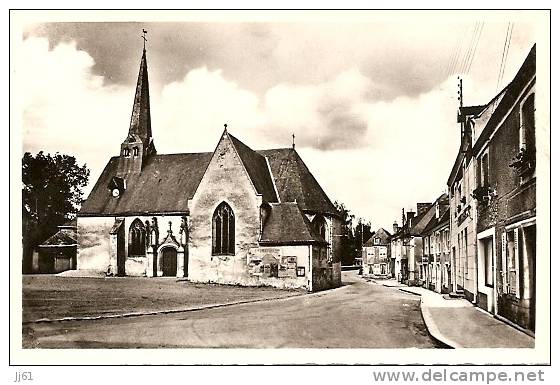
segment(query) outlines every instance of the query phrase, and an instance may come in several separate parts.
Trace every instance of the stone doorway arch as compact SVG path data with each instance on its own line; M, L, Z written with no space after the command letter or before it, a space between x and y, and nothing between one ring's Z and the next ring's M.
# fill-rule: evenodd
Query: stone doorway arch
M178 261L177 259L178 255L178 251L176 247L170 246L166 246L161 249L161 264L162 276L173 277L177 276L177 269Z

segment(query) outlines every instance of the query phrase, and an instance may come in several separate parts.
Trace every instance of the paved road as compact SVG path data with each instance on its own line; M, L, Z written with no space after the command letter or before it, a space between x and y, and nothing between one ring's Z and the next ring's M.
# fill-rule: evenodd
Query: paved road
M391 288L364 282L352 272L344 273L345 286L331 291L285 299L180 313L89 321L70 321L24 325L24 346L44 348L73 348L197 347L276 348L406 348L410 347L427 348L438 347L436 342L429 336L422 319L419 307L419 297Z

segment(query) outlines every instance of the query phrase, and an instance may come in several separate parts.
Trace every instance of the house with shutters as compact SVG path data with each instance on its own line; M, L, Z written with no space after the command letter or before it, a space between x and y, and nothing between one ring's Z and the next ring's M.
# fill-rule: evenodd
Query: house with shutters
M145 48L142 55L128 134L120 146L120 154L110 159L77 216L77 270L103 272L109 276L162 276L185 277L190 281L253 286L266 285L283 288L304 288L315 291L340 285L340 238L342 226L338 212L294 147L255 151L234 136L225 126L213 152L169 154L157 154L151 124L147 58Z
M531 50L513 80L478 114L479 128L475 131L476 139L472 151L476 172L476 183L473 193L476 204L476 231L478 295L476 301L478 306L500 318L521 327L530 334L535 332L537 243L536 176L537 135L535 114L536 72L536 44Z
M450 248L449 213L449 198L446 193L438 198L434 203L434 210L431 217L422 234L424 252L422 260L422 268L424 279L423 283L424 287L439 293L449 293L451 288L451 271Z
M366 241L362 248L363 268L363 277L379 277L388 278L392 276L391 259L391 235L387 230L380 228Z

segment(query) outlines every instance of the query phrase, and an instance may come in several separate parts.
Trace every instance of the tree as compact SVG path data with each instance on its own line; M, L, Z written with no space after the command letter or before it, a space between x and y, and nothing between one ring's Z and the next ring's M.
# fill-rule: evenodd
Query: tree
M343 266L353 265L354 261L353 244L353 228L352 224L354 217L350 212L345 206L344 204L335 200L334 205L338 212L340 216L342 221L341 248L341 262Z
M360 257L362 253L362 246L374 233L372 230L372 226L370 221L366 221L364 218L359 218L354 231L355 235L354 240L354 249L356 252L356 257Z
M74 218L83 200L82 188L88 184L90 172L86 165L79 166L73 156L56 153L55 155L45 154L41 151L35 156L28 152L24 154L22 161L22 200L23 272L31 271L32 255L33 249L56 231L57 227L67 221Z

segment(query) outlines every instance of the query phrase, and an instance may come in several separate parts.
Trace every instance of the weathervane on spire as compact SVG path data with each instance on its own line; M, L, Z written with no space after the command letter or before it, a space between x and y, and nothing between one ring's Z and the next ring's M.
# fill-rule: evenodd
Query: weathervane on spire
M146 31L148 30L142 29L142 36L141 36L143 39L144 49L145 51L145 47L147 40L145 36L148 32Z

